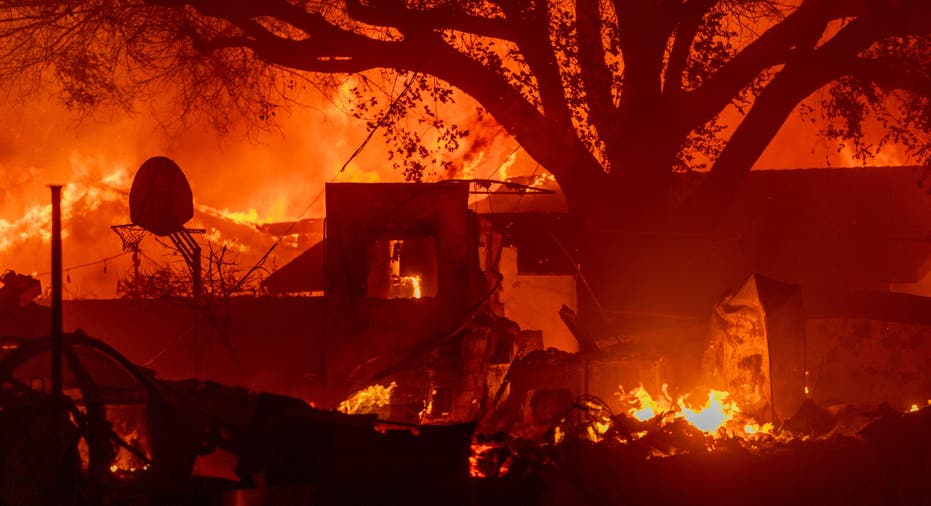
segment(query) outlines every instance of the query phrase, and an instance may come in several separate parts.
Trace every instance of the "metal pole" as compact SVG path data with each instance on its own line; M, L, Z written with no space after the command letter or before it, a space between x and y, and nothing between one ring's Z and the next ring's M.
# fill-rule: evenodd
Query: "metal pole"
M61 185L51 185L52 211L51 258L52 296L51 332L52 336L52 393L56 402L61 405L63 389L62 376L62 346L63 334L62 311L62 255L61 232Z
M62 255L61 232L61 185L51 185L52 210L51 258L52 294L51 334L52 341L51 362L52 394L56 456L54 471L59 483L52 495L59 504L67 504L71 502L70 470L66 464L68 450L66 446L66 407L63 395L63 330L62 307Z
M192 262L191 266L192 274L192 285L193 298L195 303L200 303L203 298L202 277L201 254L201 248L195 242L191 252ZM190 239L193 243L193 238Z

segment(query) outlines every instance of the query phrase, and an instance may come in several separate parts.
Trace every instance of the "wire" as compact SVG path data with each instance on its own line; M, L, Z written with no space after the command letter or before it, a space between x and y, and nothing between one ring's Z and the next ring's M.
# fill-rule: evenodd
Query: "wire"
M513 214L517 213L518 208L520 205L523 198L527 192L521 192L511 212ZM538 163L535 168L530 177L529 184L532 185L537 172L541 167L539 163Z
M130 254L132 252L123 252L118 254L110 256L94 261L67 267L62 269L63 272L67 272L73 270L92 266L104 263L117 258ZM37 277L50 275L51 271L40 273L34 275Z
M501 169L506 162L522 147L519 143L501 162L495 169L493 172L488 175L485 179L488 180L492 179Z
M337 174L344 172L350 162L364 149L375 133L385 122L390 116L402 97L407 93L419 73L415 72L411 76L402 90L389 106L385 113L368 133L364 140L353 152L341 167Z

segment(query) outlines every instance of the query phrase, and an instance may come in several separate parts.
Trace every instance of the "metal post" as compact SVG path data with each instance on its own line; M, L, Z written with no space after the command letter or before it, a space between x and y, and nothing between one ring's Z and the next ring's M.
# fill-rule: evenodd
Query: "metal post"
M61 185L51 185L52 211L51 258L52 298L51 332L52 336L52 394L56 402L61 404L63 390L62 375L62 346L63 334L62 311L62 255L61 232Z
M68 450L66 446L66 407L63 395L63 376L62 372L63 354L62 288L61 203L61 185L51 185L52 210L51 258L52 294L51 334L52 341L51 362L52 394L56 456L54 471L59 482L52 496L61 504L71 503L70 471L65 463Z

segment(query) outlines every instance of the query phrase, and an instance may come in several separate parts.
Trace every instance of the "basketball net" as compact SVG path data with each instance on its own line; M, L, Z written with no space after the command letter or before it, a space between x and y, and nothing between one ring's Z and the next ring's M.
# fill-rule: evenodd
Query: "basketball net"
M147 233L145 229L139 226L132 224L126 224L122 225L114 225L110 227L121 239L123 252L132 252L133 272L133 285L139 282L139 272L140 264L139 253L140 251L139 246L141 241ZM137 297L133 295L134 300Z
M110 227L120 238L122 242L122 248L124 252L130 252L137 254L139 250L139 244L146 234L146 230L139 226L132 224L125 224L123 225L114 225Z

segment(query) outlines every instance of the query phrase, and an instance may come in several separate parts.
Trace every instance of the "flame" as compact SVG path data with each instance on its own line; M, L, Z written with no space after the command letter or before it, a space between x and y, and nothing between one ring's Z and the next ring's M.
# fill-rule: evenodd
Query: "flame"
M412 298L419 299L422 297L421 281L421 277L418 275L414 275L416 276L402 277L402 280L405 280L411 284L412 288Z
M62 235L66 238L71 234L69 224L76 215L86 215L99 209L106 204L126 201L129 187L128 178L128 169L124 166L118 166L95 182L84 161L73 156L71 161L75 166L75 179L63 187L61 204L63 227ZM33 204L17 219L0 219L0 252L5 252L16 245L35 239L48 243L50 238L51 204Z
M726 423L734 418L740 411L738 407L735 403L728 401L729 393L725 391L712 390L709 393L709 397L707 402L703 406L696 410L688 408L684 403L685 398L680 398L678 404L685 419L694 426L706 433L714 433Z
M921 408L918 403L913 403L906 412L911 413L919 411ZM927 406L931 407L931 399L927 399Z
M725 426L737 435L769 434L774 430L771 423L760 424L741 415L739 406L729 398L729 392L711 389L708 394L708 399L703 405L696 407L687 402L688 396L681 396L674 401L668 392L668 385L664 384L660 395L654 397L641 385L627 393L622 386L616 394L627 407L627 415L641 421L650 420L659 416L668 417L668 421L682 418L701 431L711 435L717 435L718 431Z
M749 435L764 434L772 434L774 430L774 425L770 422L765 422L762 426L756 423L748 423L744 425L743 429L745 433Z
M364 414L373 413L390 403L391 394L395 390L397 386L396 382L391 382L387 387L375 384L358 391L339 404L336 410L346 414Z
M213 207L201 204L198 207L201 212L224 218L237 224L251 226L255 226L260 224L264 221L277 221L275 220L261 220L257 211L254 207L244 211L232 211L228 209L217 209Z
M662 396L655 398L641 385L640 385L629 393L625 393L623 387L615 395L619 396L623 399L626 397L631 408L628 410L628 414L640 421L645 421L653 418L659 414L665 413L673 409L673 405L667 391L668 385L664 384L662 387Z
M409 298L418 299L422 298L422 280L420 275L406 276L398 276L392 275L393 291L398 294L398 298Z

